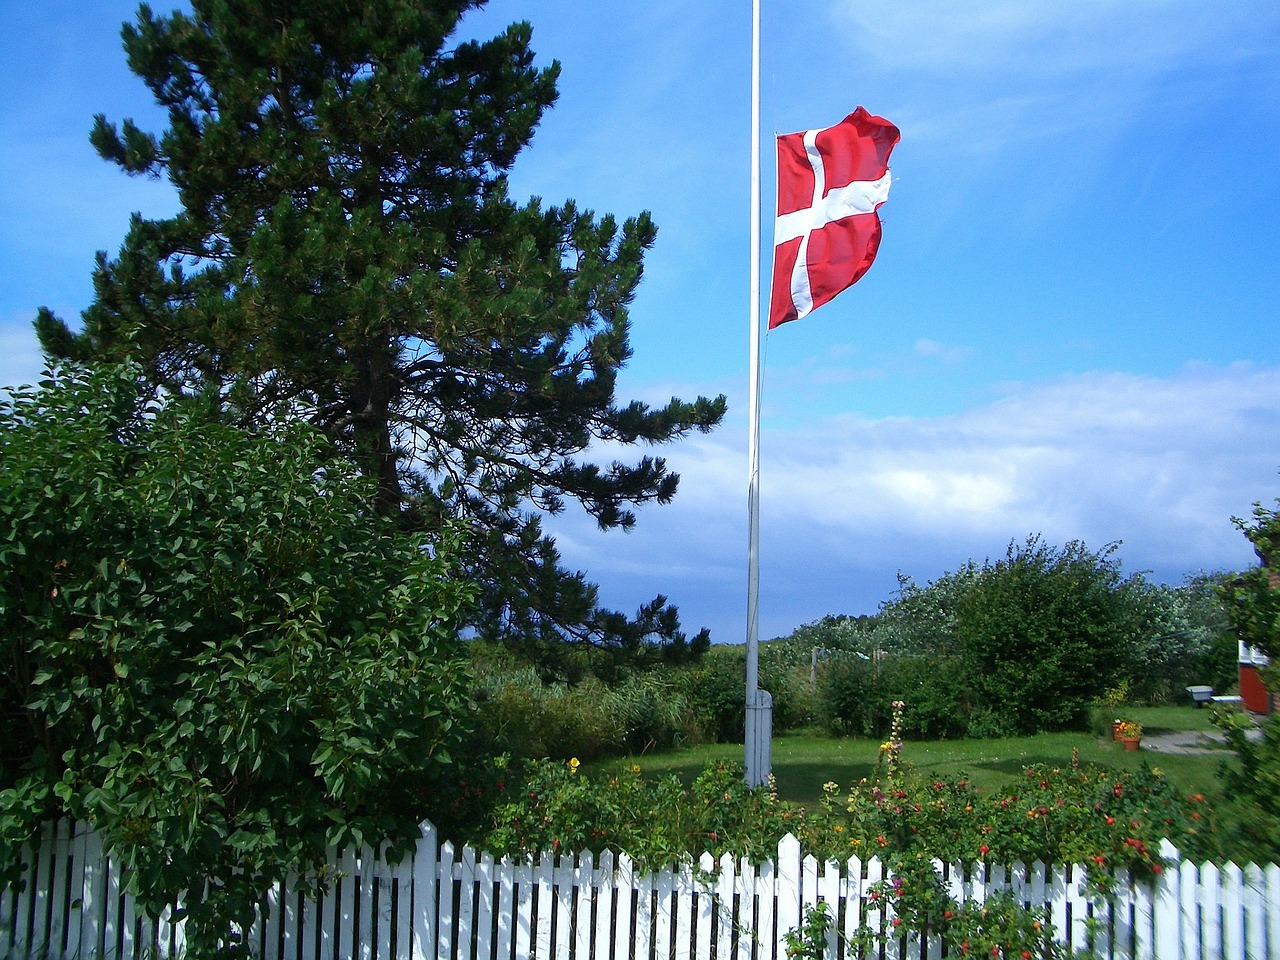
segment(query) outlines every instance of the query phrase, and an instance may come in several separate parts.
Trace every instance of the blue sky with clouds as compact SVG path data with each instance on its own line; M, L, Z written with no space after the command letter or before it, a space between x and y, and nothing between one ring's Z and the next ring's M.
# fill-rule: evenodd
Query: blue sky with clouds
M773 331L765 341L762 459L762 636L775 636L826 613L868 613L894 593L898 571L924 582L1038 532L1053 544L1079 538L1095 549L1117 540L1125 567L1175 584L1192 571L1243 568L1253 556L1229 519L1280 494L1280 56L1280 9L1271 0L1208 4L1179 0L971 0L942 5L922 0L763 0L762 120L766 135L832 124L861 103L902 128L879 260L863 282L808 318ZM495 0L466 26L476 36L528 18L540 58L562 62L561 98L512 174L512 192L624 215L651 209L661 232L632 312L635 358L620 383L624 395L653 400L726 392L732 408L722 429L661 451L684 479L674 505L643 509L635 532L599 535L582 516L555 523L565 561L599 581L606 603L632 609L658 591L671 596L690 627L711 626L716 640L740 641L745 613L749 1ZM159 216L174 209L165 184L129 179L95 156L86 138L94 112L161 126L142 85L126 71L117 35L132 2L48 0L39 4L4 3L0 53L0 384L34 380L41 365L29 321L42 303L72 319L89 303L93 252L118 247L132 210ZM771 144L765 143L766 247L772 187Z

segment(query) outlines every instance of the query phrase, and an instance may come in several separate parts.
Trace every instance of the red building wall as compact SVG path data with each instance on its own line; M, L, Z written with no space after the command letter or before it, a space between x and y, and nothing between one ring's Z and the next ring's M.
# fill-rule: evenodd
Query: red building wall
M1239 666L1240 694L1245 708L1254 713L1271 713L1271 698L1263 685L1256 665L1242 662Z

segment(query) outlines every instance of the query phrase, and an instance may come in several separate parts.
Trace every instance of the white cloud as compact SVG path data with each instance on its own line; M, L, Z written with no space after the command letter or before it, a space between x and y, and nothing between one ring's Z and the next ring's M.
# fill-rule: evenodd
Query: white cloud
M18 385L35 383L40 377L43 367L43 357L31 322L29 318L24 322L0 323L0 390Z
M829 612L871 612L891 595L898 570L928 581L968 560L1002 554L1006 544L1040 532L1050 544L1082 539L1093 550L1121 540L1124 567L1173 582L1201 569L1237 569L1252 563L1252 554L1229 520L1280 492L1274 440L1280 428L1280 368L1243 364L1230 367L1189 366L1167 379L1103 372L1004 387L999 401L954 415L935 418L832 417L802 429L766 429L762 473L762 621L771 636ZM674 505L644 511L631 535L587 536L577 525L565 559L601 582L606 602L628 608L658 592L669 593L691 627L709 624L719 639L737 641L745 588L746 457L736 436L715 434L694 439L665 452L683 480Z

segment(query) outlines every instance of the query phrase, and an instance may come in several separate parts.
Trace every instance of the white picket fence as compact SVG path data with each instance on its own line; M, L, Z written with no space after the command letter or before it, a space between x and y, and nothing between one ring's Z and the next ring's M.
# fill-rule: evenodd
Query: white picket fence
M271 891L252 934L253 953L267 960L389 960L393 958L480 960L685 960L774 960L785 956L783 935L800 926L808 907L824 901L835 920L827 954L834 959L857 956L847 939L863 920L876 929L892 929L892 914L865 895L882 874L879 860L820 863L802 855L798 841L789 835L779 844L777 860L754 867L744 860L703 858L673 871L642 872L625 856L551 856L518 863L440 842L428 823L414 854L393 865L371 849L341 851L331 860L337 878L327 892L313 899L285 887ZM1280 958L1280 867L1196 865L1177 861L1177 851L1165 844L1169 865L1155 886L1131 883L1123 871L1116 876L1119 895L1110 902L1090 902L1080 866L938 867L957 900L979 900L1004 889L1028 906L1045 907L1061 938L1074 950L1092 947L1098 956L1167 960ZM179 958L184 952L182 924L145 916L134 904L97 835L63 821L50 824L39 847L26 850L24 882L0 895L0 956L118 960ZM886 956L930 960L943 955L936 937L904 934Z

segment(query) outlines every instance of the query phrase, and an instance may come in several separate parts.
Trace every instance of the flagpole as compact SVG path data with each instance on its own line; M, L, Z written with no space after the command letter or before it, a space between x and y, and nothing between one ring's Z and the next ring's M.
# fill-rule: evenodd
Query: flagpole
M752 14L750 218L749 389L748 509L749 513L748 548L747 643L745 697L745 753L746 781L749 786L759 786L769 777L771 765L771 698L768 692L760 690L758 679L759 536L760 330L760 54L760 0L753 0Z

